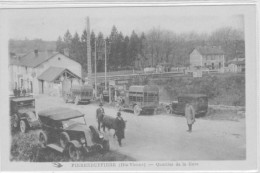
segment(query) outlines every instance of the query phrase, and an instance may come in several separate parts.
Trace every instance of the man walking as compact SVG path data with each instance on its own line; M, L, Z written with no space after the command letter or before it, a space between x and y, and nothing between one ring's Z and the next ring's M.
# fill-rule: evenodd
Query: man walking
M189 102L188 102L185 107L185 116L187 120L188 128L187 132L190 132L191 134L192 130L192 126L195 121L195 111L191 103Z
M100 102L99 107L96 111L96 118L98 122L98 129L100 132L100 126L103 120L104 114L105 114L104 109L102 106L104 105L101 103Z
M117 116L115 120L115 124L116 126L115 131L115 135L116 135L118 140L119 146L122 146L121 140L126 136L124 136L125 122L121 116L121 113L119 112L118 111Z

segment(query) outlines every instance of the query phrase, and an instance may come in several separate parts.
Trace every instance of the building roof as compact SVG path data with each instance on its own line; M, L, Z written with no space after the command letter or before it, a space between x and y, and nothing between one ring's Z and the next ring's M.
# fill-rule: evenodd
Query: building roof
M66 69L65 68L55 67L49 67L48 69L41 74L38 78L40 80L42 80L46 81L51 82L58 78Z
M57 52L42 51L38 51L38 53L35 53L34 51L20 57L10 58L10 62L8 62L12 65L17 65L29 67L36 67L43 63L44 62L48 60L59 53Z
M66 71L68 73L72 76L76 78L79 78L80 80L80 77L68 70L69 69L58 67L49 67L48 69L41 74L38 78L40 80L48 81L49 82L53 82L55 80Z
M245 65L245 58L244 60L236 61L230 61L228 64L243 65Z
M130 86L129 91L130 92L148 92L146 91L155 92L159 92L159 90L157 86L149 86L147 85L143 86L133 85L135 86Z
M12 98L10 99L14 102L29 101L33 101L36 99L32 97L14 97L16 98Z
M245 61L245 58L235 58L229 61L230 62L241 61Z
M207 97L207 95L203 94L182 94L184 95L180 95L179 97L192 98L198 98L203 97Z
M194 48L199 51L201 55L224 55L224 51L219 47L213 46L205 46L201 47L202 46Z
M40 117L44 117L54 120L58 121L71 119L79 117L83 117L85 115L79 111L69 108L61 107L54 107L56 108L51 108L47 110L40 111L38 114Z

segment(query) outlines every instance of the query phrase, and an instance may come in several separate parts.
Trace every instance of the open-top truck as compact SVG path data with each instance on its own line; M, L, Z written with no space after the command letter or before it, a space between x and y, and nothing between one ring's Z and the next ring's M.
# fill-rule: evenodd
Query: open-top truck
M64 100L66 103L70 102L74 102L75 104L84 103L90 103L91 99L93 99L93 90L92 86L86 85L72 85L72 87L66 90L63 90L63 96Z
M135 115L140 115L141 113L145 113L156 114L158 106L159 106L159 88L156 86L147 85L143 86L133 85L135 86L130 86L129 90L124 98L120 98L118 102L118 106L120 110L125 111L129 110L134 112Z

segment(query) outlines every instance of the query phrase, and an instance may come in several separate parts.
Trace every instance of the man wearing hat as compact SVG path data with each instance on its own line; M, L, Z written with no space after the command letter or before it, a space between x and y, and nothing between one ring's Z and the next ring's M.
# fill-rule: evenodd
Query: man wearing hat
M101 103L99 105L99 108L97 108L96 113L96 118L98 122L98 129L100 132L100 126L103 120L104 114L105 114L104 109L102 106L104 105Z
M115 130L115 134L117 137L119 145L119 146L123 145L121 143L121 141L125 136L124 137L125 122L121 116L121 112L117 112L117 116L115 120L115 124L116 126Z
M187 120L187 124L189 129L186 131L191 132L192 132L192 125L194 124L195 120L195 111L191 103L189 102L188 102L185 107L185 116Z

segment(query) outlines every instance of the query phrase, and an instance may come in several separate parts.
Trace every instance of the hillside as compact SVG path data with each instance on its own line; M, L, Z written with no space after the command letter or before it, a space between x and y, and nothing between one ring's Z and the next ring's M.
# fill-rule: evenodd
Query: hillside
M153 80L152 82L160 87L160 95L162 100L176 100L179 95L187 93L198 93L205 94L208 96L210 104L219 105L241 106L245 106L245 74L228 74L223 74L205 75L201 78L194 78L190 76L175 77L170 79L163 79Z
M37 49L41 51L54 50L56 50L56 41L44 41L40 39L30 40L15 40L11 39L9 42L9 52L11 52L17 54L25 54L34 50Z

